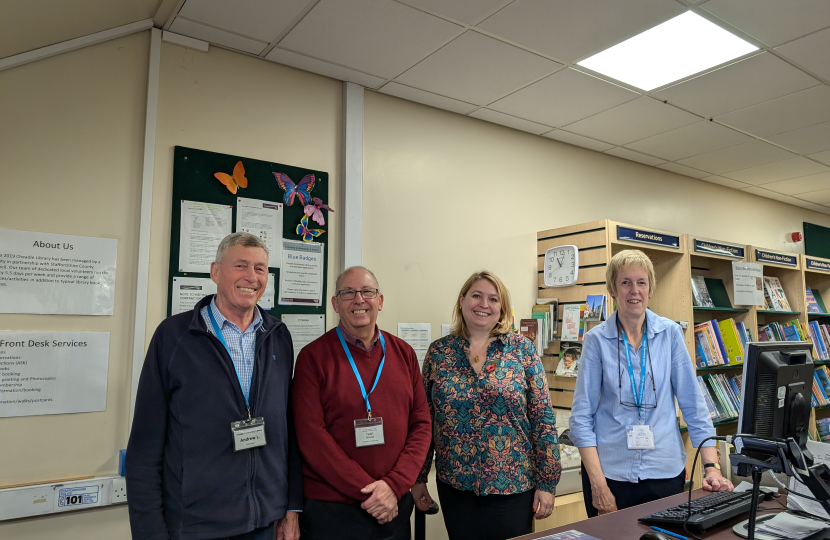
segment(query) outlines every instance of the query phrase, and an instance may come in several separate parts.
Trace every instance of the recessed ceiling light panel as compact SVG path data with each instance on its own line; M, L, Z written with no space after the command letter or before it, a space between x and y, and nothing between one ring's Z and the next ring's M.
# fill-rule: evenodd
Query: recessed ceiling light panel
M680 15L578 63L579 65L646 91L654 89L749 53L759 49L753 45L692 12Z

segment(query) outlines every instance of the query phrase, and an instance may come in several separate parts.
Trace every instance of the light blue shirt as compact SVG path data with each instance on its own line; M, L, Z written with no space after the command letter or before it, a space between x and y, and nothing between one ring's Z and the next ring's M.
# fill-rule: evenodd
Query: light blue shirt
M654 408L643 407L644 423L652 427L655 443L655 449L627 449L626 426L639 424L637 408L625 406L620 403L634 403L623 340L617 329L617 312L587 333L584 342L570 420L570 437L577 447L596 447L604 476L610 479L635 483L639 480L677 477L686 465L686 456L677 421L674 401L676 397L694 447L704 439L716 434L696 377L693 364L687 351L681 327L672 321L646 310L648 349L651 359L646 363L647 375L652 373L656 393L648 377L646 381L643 404ZM640 350L628 344L638 392L641 367ZM714 446L716 441L708 441L705 446Z
M210 333L216 335L207 309L211 310L227 344L232 359L238 375L244 396L247 400L249 396L255 356L256 342L256 333L263 323L259 309L255 309L254 319L247 329L243 332L236 325L225 318L216 306L214 297L209 306L205 306L199 311Z

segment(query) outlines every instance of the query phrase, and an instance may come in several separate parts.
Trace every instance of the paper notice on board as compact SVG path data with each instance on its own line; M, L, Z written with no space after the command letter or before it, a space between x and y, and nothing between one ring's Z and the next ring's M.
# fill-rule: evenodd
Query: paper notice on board
M442 324L441 327L441 338L445 337L451 333L452 324Z
M323 335L325 332L325 315L289 314L282 314L282 322L288 327L293 343L295 361L302 348Z
M322 306L324 255L324 244L320 243L289 240L283 239L282 244L282 260L280 272L279 293L278 305L289 305Z
M217 290L217 285L209 278L181 277L174 277L172 290L171 315L175 315L193 309L206 295L216 294Z
M418 360L422 363L431 342L431 323L398 323L398 337L404 340L415 350Z
M222 239L232 232L232 206L182 200L181 205L181 215L179 261L179 272L190 272L209 273L211 264L215 259L218 246Z
M107 380L110 332L0 332L0 417L24 416L103 411L106 407Z
M269 273L267 280L266 285L265 291L258 302L258 304L262 309L266 310L270 310L274 307L275 287L275 277L273 273Z
M283 204L275 202L238 197L237 205L236 231L250 233L262 239L269 251L269 260L268 267L279 268L281 263L281 254L283 230Z
M101 238L0 229L0 313L58 314L79 315L113 315L116 273L117 239Z
M738 261L732 261L733 281L733 295L735 305L765 305L763 286L763 265L761 264Z

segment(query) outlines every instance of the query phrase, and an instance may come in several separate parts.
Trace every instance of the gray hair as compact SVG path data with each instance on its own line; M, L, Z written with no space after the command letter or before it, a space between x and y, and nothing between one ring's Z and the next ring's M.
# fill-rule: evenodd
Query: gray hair
M363 266L359 265L355 265L345 269L344 271L340 273L336 279L336 292L340 290L340 286L342 278L349 272L353 270L362 270L370 274L375 282L377 288L379 289L379 283L377 278L373 272L367 268Z
M221 241L218 247L215 259L216 263L221 263L223 257L226 251L230 248L237 245L241 245L245 247L253 247L263 249L268 256L269 252L268 249L263 241L259 237L247 232L236 232L228 235Z

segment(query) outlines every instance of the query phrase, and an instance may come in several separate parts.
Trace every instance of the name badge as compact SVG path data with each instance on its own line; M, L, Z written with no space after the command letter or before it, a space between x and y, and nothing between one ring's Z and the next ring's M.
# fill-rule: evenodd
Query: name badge
M266 446L266 440L264 424L264 418L258 417L248 420L233 422L231 428L234 440L234 451L239 451L251 448Z
M628 449L654 449L654 435L650 425L628 425L626 435L627 437Z
M383 445L384 443L383 422L381 417L376 418L360 419L354 421L355 434L356 440L356 447L361 447Z

